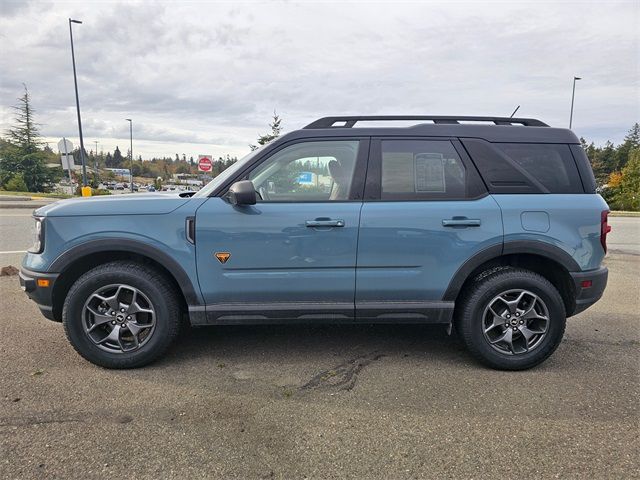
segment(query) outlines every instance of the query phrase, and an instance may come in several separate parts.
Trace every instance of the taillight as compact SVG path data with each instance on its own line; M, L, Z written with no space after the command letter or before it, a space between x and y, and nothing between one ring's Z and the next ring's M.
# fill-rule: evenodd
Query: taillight
M611 231L611 227L608 223L608 217L609 211L601 211L601 230L600 241L605 253L607 252L607 234Z

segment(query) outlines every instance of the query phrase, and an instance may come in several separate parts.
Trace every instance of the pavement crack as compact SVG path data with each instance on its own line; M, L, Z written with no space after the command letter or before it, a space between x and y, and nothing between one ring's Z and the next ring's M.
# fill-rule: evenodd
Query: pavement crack
M354 358L332 368L320 372L313 377L305 384L299 388L300 391L318 389L335 389L341 391L348 391L353 389L357 381L359 375L363 368L375 361L385 356L377 352L373 352L362 356Z

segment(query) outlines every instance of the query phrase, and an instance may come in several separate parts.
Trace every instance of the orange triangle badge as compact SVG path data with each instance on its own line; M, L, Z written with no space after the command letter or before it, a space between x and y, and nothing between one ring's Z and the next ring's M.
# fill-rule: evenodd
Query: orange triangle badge
M218 260L220 263L225 264L228 260L230 257L230 253L228 252L215 252L215 256Z

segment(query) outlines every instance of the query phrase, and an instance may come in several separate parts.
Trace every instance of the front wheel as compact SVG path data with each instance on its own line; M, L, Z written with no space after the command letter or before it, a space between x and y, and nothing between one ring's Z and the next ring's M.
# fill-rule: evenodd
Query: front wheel
M147 265L118 261L99 266L82 275L73 285L69 291L63 307L63 325L69 341L79 354L94 364L108 368L134 368L148 364L163 354L177 336L180 328L180 311L176 295L166 278L159 272Z
M548 358L560 344L565 330L566 316L563 300L558 291L547 279L531 271L512 268L505 268L479 275L462 298L456 313L456 326L464 343L472 354L483 363L494 368L506 370L522 370L536 366Z

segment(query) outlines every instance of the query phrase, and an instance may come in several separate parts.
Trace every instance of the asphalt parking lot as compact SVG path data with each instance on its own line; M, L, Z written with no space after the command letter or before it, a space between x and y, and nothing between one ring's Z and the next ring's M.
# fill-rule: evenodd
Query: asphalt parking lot
M478 366L455 339L439 328L419 326L220 327L190 331L162 361L140 370L106 371L83 361L66 341L61 326L45 319L19 289L16 277L0 277L0 478L456 478L638 478L640 436L640 289L638 237L633 234L609 253L610 283L602 302L569 321L565 338L557 352L544 365L526 372L497 372ZM13 236L23 234L15 220L7 220ZM629 222L637 233L637 218Z

